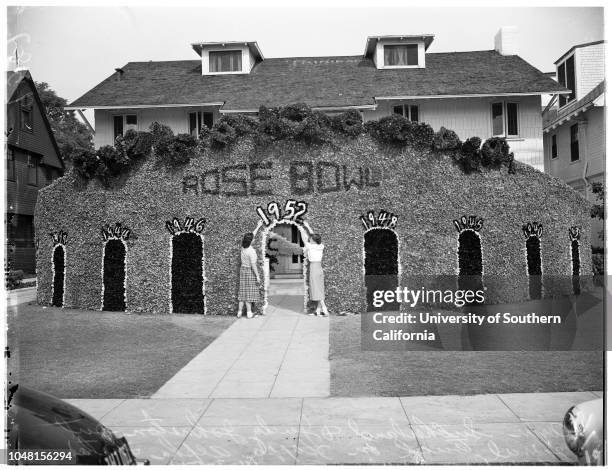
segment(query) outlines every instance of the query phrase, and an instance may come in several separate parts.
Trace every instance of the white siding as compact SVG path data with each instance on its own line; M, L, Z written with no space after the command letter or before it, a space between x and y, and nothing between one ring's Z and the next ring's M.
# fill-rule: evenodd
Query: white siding
M587 94L601 82L604 78L605 71L604 54L604 44L602 43L576 49L575 55L576 59L577 98L579 100Z
M604 158L605 146L604 107L596 107L589 110L579 117L586 120L586 142L582 143L580 158L574 162L570 162L570 129L576 122L572 120L546 133L544 138L545 152L546 172L561 179L576 189L582 190L584 195L584 187L583 174L589 182L595 181L604 174L605 166ZM557 136L557 150L559 156L555 159L551 159L551 142L553 134ZM586 146L586 155L581 153ZM585 165L587 165L587 170L585 175Z
M463 98L461 99L427 99L411 101L410 103L419 105L420 120L430 124L436 131L443 126L456 132L462 140L475 136L480 137L483 141L492 136L491 104L504 98ZM95 110L95 120L96 130L95 143L96 147L113 144L113 115L118 114L134 113L138 115L138 130L146 131L153 122L157 121L170 127L175 134L188 132L188 113L198 110L214 112L214 121L220 117L218 109L188 108L149 108L151 109L113 111ZM527 96L507 100L519 103L519 138L508 141L516 159L543 171L543 154L541 108L539 96ZM383 101L379 103L377 110L364 112L365 121L392 114L393 106L404 102Z
M377 119L383 116L392 114L394 105L410 103L419 105L420 121L430 124L436 132L442 126L455 131L462 140L475 136L480 137L483 141L492 136L491 103L505 100L519 103L519 139L508 139L511 149L515 154L516 159L543 171L543 153L541 107L541 99L538 95L513 98L468 98L446 99L423 99L411 101L388 101L379 103L377 110L364 112L364 120L370 120Z
M138 125L137 127L139 131L147 131L153 122L158 122L170 127L175 134L189 132L189 112L200 111L213 112L214 122L220 118L218 109L208 108L187 107L183 108L155 108L132 110L127 109L110 111L106 110L95 110L95 124L96 128L95 139L95 144L96 148L106 145L113 145L113 116L119 114L136 114L138 117Z

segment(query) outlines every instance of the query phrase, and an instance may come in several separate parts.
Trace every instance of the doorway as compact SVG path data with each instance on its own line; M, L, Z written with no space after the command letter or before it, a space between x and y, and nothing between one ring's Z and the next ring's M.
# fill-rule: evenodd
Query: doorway
M308 236L308 232L302 225L290 220L280 220L267 227L262 235L262 251L265 256L268 268L264 269L264 312L272 311L284 315L300 314L306 312L308 300L308 286L307 282L308 270L307 261L301 253L304 242ZM277 233L290 243L285 243L270 237L270 233Z
M373 296L375 291L385 291L390 290L395 291L398 286L399 254L399 244L397 234L391 228L377 228L370 229L364 233L364 273L366 289L367 311L390 311L399 310L399 304L395 302L386 303L380 307L373 306Z
M189 232L183 232L172 237L171 284L171 313L205 314L204 287L204 274L203 243L201 235Z
M126 311L126 289L126 245L122 240L116 239L111 239L104 243L103 264L103 295L102 310L109 311Z
M52 305L58 307L63 307L64 303L65 276L66 258L66 254L64 246L59 244L54 247L52 260L53 266L53 284Z

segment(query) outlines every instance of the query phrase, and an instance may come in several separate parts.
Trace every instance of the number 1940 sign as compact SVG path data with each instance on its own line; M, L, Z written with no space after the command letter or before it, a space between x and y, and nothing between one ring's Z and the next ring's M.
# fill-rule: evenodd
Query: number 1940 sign
M276 220L280 221L284 220L289 221L301 221L307 210L308 206L307 202L290 199L282 206L275 202L270 202L265 209L260 206L257 207L256 211L263 223L266 227L273 223Z

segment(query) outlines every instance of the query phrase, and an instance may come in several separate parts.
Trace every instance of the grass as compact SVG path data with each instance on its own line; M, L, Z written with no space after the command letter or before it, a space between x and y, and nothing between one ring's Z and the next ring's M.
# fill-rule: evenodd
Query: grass
M131 315L120 312L107 312L61 309L21 303L18 308L9 308L7 321L10 353L8 369L11 374L9 380L64 398L123 398L148 397L156 391L191 359L205 348L234 321L236 317L189 315Z
M434 350L424 351L361 351L361 321L358 315L330 317L330 348L331 392L332 396L404 396L456 394L461 395L488 393L545 392L603 390L603 353L599 351L445 351Z

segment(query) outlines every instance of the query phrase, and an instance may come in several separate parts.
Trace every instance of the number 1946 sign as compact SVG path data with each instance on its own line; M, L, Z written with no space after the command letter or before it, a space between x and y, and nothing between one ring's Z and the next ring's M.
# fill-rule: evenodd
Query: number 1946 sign
M257 207L256 211L263 223L266 227L273 223L275 220L280 221L285 220L287 221L300 222L307 211L308 206L307 202L290 199L283 206L274 201L269 203L265 209L260 206Z

